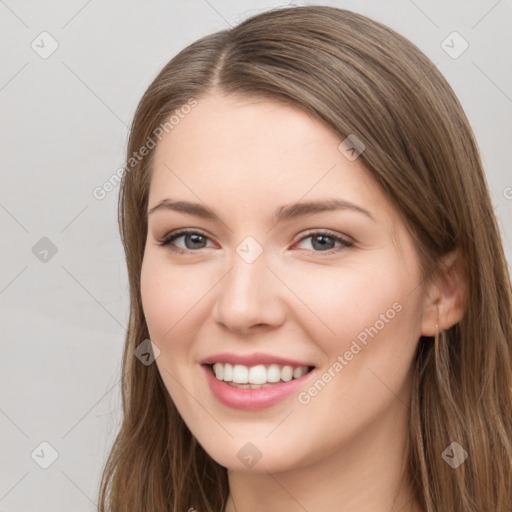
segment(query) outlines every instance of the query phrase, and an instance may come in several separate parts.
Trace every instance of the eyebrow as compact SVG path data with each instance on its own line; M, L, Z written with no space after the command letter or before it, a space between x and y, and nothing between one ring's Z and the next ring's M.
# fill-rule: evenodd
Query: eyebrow
M289 205L284 205L277 209L273 217L276 223L304 216L327 211L346 210L358 212L368 217L372 220L376 222L375 217L368 211L350 202L337 198L331 198L320 201L300 202ZM156 205L148 210L148 216L157 211L162 210L170 210L196 216L205 219L223 222L220 218L214 211L199 203L194 203L186 201L174 201L169 198L165 198Z

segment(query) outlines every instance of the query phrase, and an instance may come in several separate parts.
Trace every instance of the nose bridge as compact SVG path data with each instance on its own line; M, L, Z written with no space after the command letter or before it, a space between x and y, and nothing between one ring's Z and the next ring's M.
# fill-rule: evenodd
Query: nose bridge
M279 305L279 282L268 269L269 261L268 255L261 245L248 237L235 248L230 259L230 270L222 283L217 297L216 310L216 316L218 321L233 329L245 329L258 324L272 324L279 321L281 309Z

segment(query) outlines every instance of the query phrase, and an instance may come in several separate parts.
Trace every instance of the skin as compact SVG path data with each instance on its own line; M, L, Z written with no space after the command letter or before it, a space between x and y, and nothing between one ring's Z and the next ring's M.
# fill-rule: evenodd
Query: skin
M332 509L345 512L421 511L412 496L406 473L408 419L413 357L420 335L434 335L437 320L442 330L460 319L460 279L443 277L424 288L417 252L401 218L358 159L350 161L337 149L343 139L319 121L295 107L268 100L227 97L215 92L200 99L197 106L157 145L149 195L149 210L165 198L202 203L217 213L221 222L161 208L150 214L141 278L142 301L151 338L161 351L156 363L167 389L189 429L212 458L228 469L231 496L225 512L294 511ZM402 307L327 385L306 404L299 403L296 394L264 411L242 411L223 406L211 393L199 364L206 356L221 352L245 353L264 352L312 362L317 367L301 390L306 390L344 354L362 331L375 324L395 303ZM275 224L272 215L280 206L335 197L343 199L367 210L373 218L350 209L317 213ZM176 238L174 245L187 251L181 255L157 244L159 240L181 228L194 228L205 234L207 239ZM349 249L329 238L326 249L335 253L326 255L309 234L311 230L329 230L355 244ZM264 252L250 265L235 250L248 235L257 241ZM249 469L236 455L248 441L261 452L261 459Z

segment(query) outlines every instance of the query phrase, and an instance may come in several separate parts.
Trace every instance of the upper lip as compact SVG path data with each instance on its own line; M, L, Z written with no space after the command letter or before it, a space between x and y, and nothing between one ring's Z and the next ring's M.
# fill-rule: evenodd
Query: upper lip
M260 364L269 364L288 365L297 367L306 366L315 366L309 362L305 362L286 358L280 356L262 353L242 354L229 353L225 352L209 356L201 361L201 364L208 365L216 363L223 363L238 364L250 367Z

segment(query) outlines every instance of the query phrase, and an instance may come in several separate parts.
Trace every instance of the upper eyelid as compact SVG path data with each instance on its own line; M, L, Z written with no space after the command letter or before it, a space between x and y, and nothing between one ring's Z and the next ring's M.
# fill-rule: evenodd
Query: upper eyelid
M174 232L171 232L165 235L164 234L163 240L172 238L176 239L182 237L182 236L198 234L206 238L211 241L212 241L212 237L205 232L199 229L190 228L190 229L186 228L188 229L179 229Z

